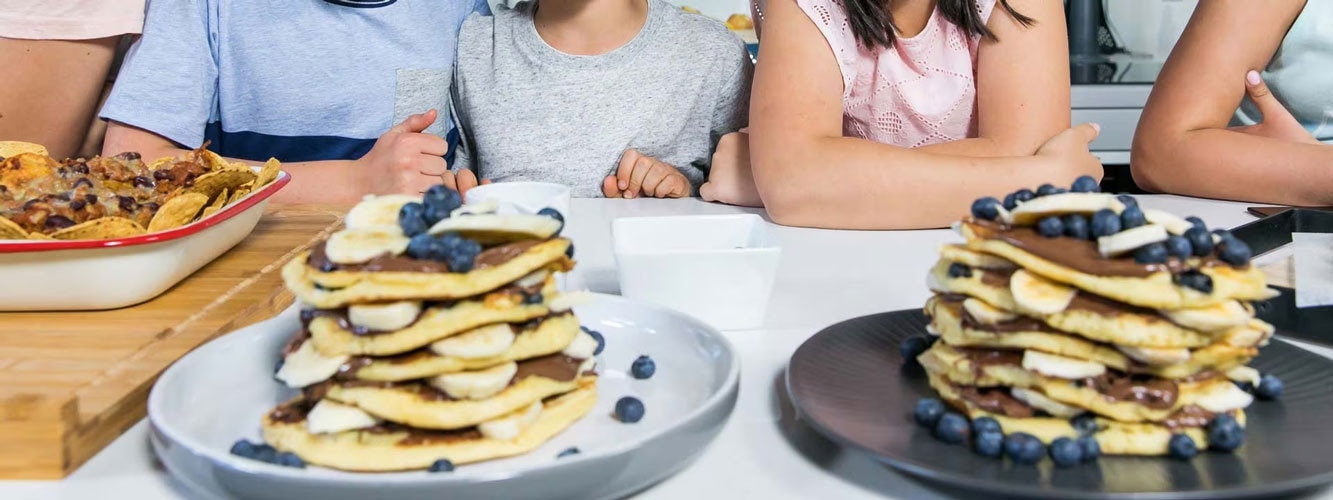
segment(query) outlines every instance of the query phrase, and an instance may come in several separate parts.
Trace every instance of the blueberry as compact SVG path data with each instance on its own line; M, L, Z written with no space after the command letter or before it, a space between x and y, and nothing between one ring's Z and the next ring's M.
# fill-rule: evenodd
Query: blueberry
M979 455L992 458L998 458L1003 454L1004 446L1004 435L998 431L990 431L976 434L973 449Z
M1047 238L1056 238L1062 236L1064 232L1064 225L1059 216L1048 216L1038 221L1037 226L1037 232Z
M642 380L651 378L655 374L656 366L653 359L646 355L641 355L632 362L631 369L631 373L634 378Z
M1113 235L1121 231L1121 221L1118 215L1113 211L1109 209L1102 209L1092 215L1090 226L1090 231L1093 238Z
M1099 443L1094 436L1087 435L1079 438L1077 441L1082 452L1082 458L1083 462L1090 462L1095 461L1101 456L1101 451Z
M1227 239L1223 239L1218 248L1218 257L1223 261L1234 266L1243 266L1249 263L1252 256L1252 252L1249 246L1239 239L1233 236Z
M1065 190L1056 187L1049 183L1040 185L1036 192L1036 197L1042 197L1061 193Z
M431 259L432 250L432 246L437 240L428 234L422 233L411 237L406 250L406 255L414 259L425 260Z
M450 217L451 211L441 204L434 204L436 205L426 204L423 214L424 220L428 226L432 226L441 221Z
M1191 216L1184 219L1191 224L1193 228L1194 227L1202 229L1207 230L1207 226L1205 222L1200 218L1196 216Z
M1046 452L1045 445L1038 439L1030 434L1020 433L1009 434L1004 440L1004 444L1005 454L1016 463L1023 464L1034 464L1038 462L1045 456Z
M567 257L572 259L574 256L574 245L571 241L565 252L565 254Z
M295 454L288 452L284 452L276 455L274 462L275 465L294 468L304 469L306 465L305 461Z
M438 213L443 213L446 219L449 213L462 206L463 202L462 197L458 192L443 185L435 185L428 189L423 196L423 203L428 210L433 206L436 207Z
M1082 448L1079 443L1072 439L1067 437L1061 437L1053 440L1049 448L1049 453L1053 461L1057 467L1069 467L1082 462Z
M540 304L544 302L544 295L539 292L538 293L528 294L524 294L523 299L523 303L529 305L533 305Z
M1190 243L1193 256L1205 256L1211 254L1214 248L1214 243L1211 234L1203 227L1196 226L1191 228L1184 233L1185 239Z
M1134 262L1142 264L1166 263L1168 254L1166 246L1159 242L1146 245L1137 249L1133 252Z
M988 417L980 417L973 420L972 425L972 430L975 436L985 432L993 432L1002 433L1002 429L999 423L994 418Z
M563 229L565 222L564 216L557 210L550 207L541 209L536 213L538 215L549 217L554 219L560 222L560 228L554 233L558 236Z
M1069 237L1084 240L1089 239L1091 234L1088 219L1082 215L1074 214L1068 214L1061 218L1064 226L1064 234Z
M458 243L447 249L446 261L451 272L464 273L472 270L475 265L475 260L482 250L481 245L475 241L460 238Z
M1083 413L1071 419L1071 424L1080 436L1087 436L1097 432L1098 428L1095 415L1088 413Z
M1018 203L1016 197L1016 193L1010 193L1003 198L1002 204L1006 210L1012 211L1017 207Z
M969 433L969 424L967 418L958 413L952 412L946 412L935 425L933 435L940 441L950 444L956 444L961 443L967 440Z
M1030 201L1035 198L1036 198L1036 194L1032 190L1024 188L1019 190L1014 193L1013 192L1016 204L1021 204Z
M972 270L965 264L955 262L950 264L948 271L948 276L951 278L957 278L972 277Z
M1219 228L1211 231L1212 234L1218 237L1218 239L1224 241L1231 238L1234 238L1234 236L1228 229Z
M1122 203L1126 207L1138 207L1138 203L1136 199L1132 196L1127 194L1121 194L1115 198Z
M576 447L571 447L562 451L557 454L557 458L563 458L569 456L580 454L580 450Z
M454 464L449 459L439 459L431 464L428 469L428 472L434 473L443 472L451 472L455 470Z
M1253 394L1255 390L1255 386L1251 383L1247 381L1232 381L1236 386L1245 392Z
M590 329L586 327L581 326L581 330L594 338L597 342L597 347L595 351L594 350L594 355L599 355L603 350L605 346L605 340L603 335L599 332Z
M1192 255L1193 251L1193 247L1188 239L1182 236L1176 235L1171 235L1166 242L1166 248L1169 255L1177 258L1183 261Z
M1229 452L1239 447L1244 442L1244 430L1233 416L1229 414L1223 413L1215 416L1213 420L1206 427L1209 448L1220 451Z
M1121 225L1123 229L1131 229L1142 226L1146 224L1146 218L1140 207L1136 206L1128 206L1120 213L1121 221Z
M909 337L903 340L900 345L900 352L905 362L915 361L917 357L928 349L933 343L934 339L930 336L922 334L918 334Z
M972 216L978 219L994 221L999 218L999 213L1000 201L993 197L985 197L975 200L971 207Z
M643 403L637 398L630 396L620 398L616 403L614 412L616 419L624 423L635 423L639 421L643 418L645 411Z
M1093 193L1101 191L1097 180L1090 176L1085 175L1077 178L1073 183L1071 187L1071 192Z
M1273 400L1281 397L1284 390L1284 383L1278 378L1271 374L1265 374L1261 376L1259 384L1255 388L1255 395L1261 399L1266 400Z
M254 443L242 439L235 442L230 449L229 452L234 455L244 458L255 458L257 447Z
M421 203L411 202L401 206L398 216L398 223L404 234L409 237L412 237L426 232L429 227L426 222L425 217L425 208Z
M1188 460L1197 455L1198 451L1196 443L1188 436L1184 434L1173 434L1168 443L1168 449L1171 457L1180 460Z
M278 453L276 449L266 444L260 444L255 446L254 453L250 458L267 463L275 463Z
M278 372L282 369L285 364L285 358L280 358L275 365L273 372L274 376L276 376Z
M1176 283L1184 287L1193 289L1205 294L1211 294L1213 290L1213 283L1211 277L1196 270L1191 270L1180 274L1175 277Z
M934 398L922 398L917 403L914 412L914 420L920 425L930 428L934 428L945 411L945 407L941 400Z

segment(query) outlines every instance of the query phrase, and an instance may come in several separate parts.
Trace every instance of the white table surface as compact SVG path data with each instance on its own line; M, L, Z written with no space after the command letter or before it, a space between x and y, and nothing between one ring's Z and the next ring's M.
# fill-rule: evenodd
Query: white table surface
M894 498L928 499L969 496L962 492L928 487L854 452L841 450L799 422L785 394L783 376L788 357L804 340L826 326L853 317L892 310L921 307L929 293L925 285L925 273L936 259L939 245L960 240L948 230L882 232L816 230L773 226L783 247L782 259L764 330L727 332L742 353L741 396L729 424L703 455L686 470L636 495L641 499L786 498L853 499ZM0 499L80 499L104 497L150 499L192 498L191 494L172 481L154 459L148 443L146 422L140 422L64 481L0 481ZM580 265L569 285L613 294L618 290L610 241L610 221L625 216L736 213L750 210L691 200L574 200L566 232L575 242ZM1202 217L1210 226L1231 227L1254 219L1245 213L1246 204L1166 196L1140 196L1142 206ZM1333 489L1314 492L1318 498L1333 498ZM1302 345L1331 358L1333 350Z

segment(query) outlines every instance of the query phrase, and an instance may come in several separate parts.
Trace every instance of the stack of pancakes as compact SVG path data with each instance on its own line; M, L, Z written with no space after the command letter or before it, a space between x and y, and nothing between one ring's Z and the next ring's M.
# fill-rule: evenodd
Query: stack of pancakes
M1273 334L1273 327L1255 318L1250 301L1272 298L1261 271L1253 266L1223 262L1214 254L1144 263L1126 253L1107 255L1108 238L1080 238L1040 234L1033 223L1044 217L1085 216L1099 210L1123 211L1132 200L1096 193L1071 193L1046 196L1009 210L1000 209L992 221L975 215L956 226L967 243L945 247L927 282L935 294L924 308L938 341L918 358L942 399L971 418L994 417L1006 433L1025 432L1048 444L1058 438L1092 434L1105 454L1166 455L1173 435L1187 434L1200 450L1208 447L1206 426L1217 414L1228 413L1244 426L1244 410L1254 398L1237 383L1258 384L1259 373L1246 365ZM1157 211L1148 212L1148 225L1164 225L1164 234L1179 234L1193 224ZM1141 244L1161 244L1161 238L1149 238Z
M263 418L263 439L280 451L294 453L308 463L350 471L391 471L425 469L437 463L463 464L530 452L589 412L596 400L594 357L600 341L583 332L571 309L577 295L558 292L554 274L572 269L571 242L558 236L563 220L539 215L502 215L467 205L431 227L428 234L411 240L413 246L434 236L475 241L474 250L443 251L439 258L422 258L394 222L403 206L417 198L390 196L365 200L348 214L346 228L290 262L282 272L288 288L310 308L302 312L302 330L289 342L275 377L302 394L272 410Z

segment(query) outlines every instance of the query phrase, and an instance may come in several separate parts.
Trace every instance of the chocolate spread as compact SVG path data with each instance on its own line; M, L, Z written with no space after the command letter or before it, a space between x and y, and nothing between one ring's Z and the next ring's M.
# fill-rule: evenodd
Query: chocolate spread
M1000 387L986 387L960 386L956 388L962 398L974 404L979 408L988 412L1011 417L1022 418L1032 417L1037 413L1032 407L1012 396L1008 388Z
M1169 409L1176 403L1179 389L1175 381L1148 376L1124 374L1108 369L1103 375L1083 380L1083 384L1101 393L1106 400L1113 402L1127 402L1136 403L1152 409Z
M328 259L325 249L326 242L320 242L312 246L307 262L308 266L324 272L342 271L357 272L401 272L446 273L451 271L445 262L384 254L360 264L337 264ZM542 242L542 240L526 240L504 244L483 250L476 258L474 269L481 269L497 266L517 257L530 248Z
M1063 333L1036 319L1024 316L1019 316L1011 320L993 324L986 324L979 321L960 304L950 303L945 306L953 309L953 313L962 316L961 324L965 328L994 333L1023 332L1033 331L1038 332Z
M1196 405L1189 405L1183 407L1161 422L1161 424L1173 430L1184 427L1203 427L1213 420L1216 414Z
M484 437L476 427L453 430L430 430L410 427L386 421L358 431L375 434L386 434L403 433L407 434L397 444L401 446L409 446L461 440L474 440ZM298 400L282 404L270 412L269 418L276 422L288 424L298 424L304 422L318 400L305 397Z
M968 220L978 235L984 238L1002 241L1042 258L1087 274L1103 276L1145 277L1158 272L1181 273L1194 268L1187 263L1171 256L1166 263L1141 264L1134 261L1132 257L1105 258L1100 255L1095 242L1068 237L1046 238L1030 227L1016 227L986 220ZM1203 267L1227 265L1211 255L1202 258L1199 265Z
M1021 366L1024 353L1020 351L989 349L965 348L954 348L971 361L974 367L978 370L985 366L998 365L1006 365Z
M1103 316L1113 317L1122 314L1135 314L1143 316L1150 321L1154 320L1167 321L1155 310L1116 301L1080 290L1074 296L1066 310L1077 310L1089 312ZM1010 288L1010 281L1013 271L988 271L982 274L982 282L990 286L1006 289Z
M304 391L307 398L321 399L327 391L328 385L335 383L344 387L369 387L391 389L395 388L412 392L426 401L448 401L453 399L446 393L428 384L417 382L401 382L358 380L352 378L358 370L371 362L371 358L363 357L355 357L341 367L337 382L327 381L307 387ZM530 376L538 376L562 382L574 381L579 375L579 368L584 360L571 357L561 353L549 355L518 362L516 373L510 383L512 384Z

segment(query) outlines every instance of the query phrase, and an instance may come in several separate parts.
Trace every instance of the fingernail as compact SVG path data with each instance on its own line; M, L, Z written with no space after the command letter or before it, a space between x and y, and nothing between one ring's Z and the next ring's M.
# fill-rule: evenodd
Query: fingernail
M1260 73L1254 70L1250 70L1246 75L1247 82L1251 85L1257 85L1261 83L1261 78Z
M627 199L631 199L635 198L635 193L631 192L628 192L624 193L623 197Z
M619 180L617 185L619 189L623 191L628 190L628 182L624 180Z
M1090 123L1090 124L1093 129L1099 133L1101 131L1101 127L1098 123L1094 122Z

